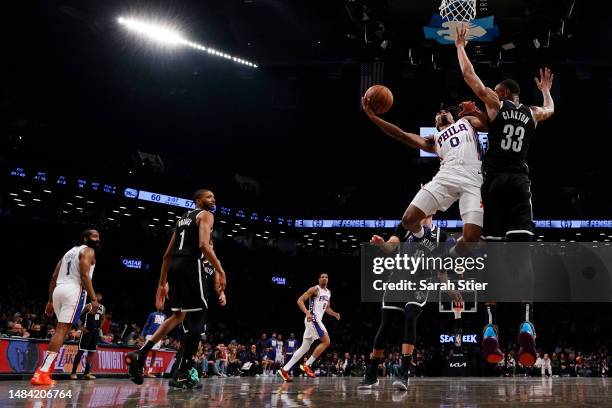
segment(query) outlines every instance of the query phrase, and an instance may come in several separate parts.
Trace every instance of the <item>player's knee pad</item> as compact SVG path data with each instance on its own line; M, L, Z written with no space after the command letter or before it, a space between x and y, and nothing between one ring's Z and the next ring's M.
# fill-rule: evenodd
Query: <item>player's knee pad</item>
M524 232L510 232L512 233L507 233L505 237L505 240L509 242L531 242L533 239L533 235L532 233Z
M416 331L417 321L422 311L422 307L418 305L414 304L407 304L405 307L405 320L403 338L403 344L416 344Z

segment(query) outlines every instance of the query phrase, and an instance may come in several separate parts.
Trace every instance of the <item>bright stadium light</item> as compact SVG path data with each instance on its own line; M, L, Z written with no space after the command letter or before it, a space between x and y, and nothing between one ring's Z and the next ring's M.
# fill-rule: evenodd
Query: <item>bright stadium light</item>
M151 23L148 23L131 18L119 17L116 21L128 30L132 31L149 39L165 45L176 46L185 46L216 56L247 66L258 69L258 65L249 61L229 54L213 48L204 46L195 42L190 41L184 37L178 32L166 27Z

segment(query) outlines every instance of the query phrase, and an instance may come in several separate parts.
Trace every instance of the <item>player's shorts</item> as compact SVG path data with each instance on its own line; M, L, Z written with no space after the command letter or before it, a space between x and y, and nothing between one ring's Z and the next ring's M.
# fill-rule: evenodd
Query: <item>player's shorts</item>
M63 284L55 287L52 297L53 307L59 323L69 323L75 325L79 323L81 314L86 300L86 291L79 286L68 284Z
M484 219L483 238L491 240L500 240L511 234L520 234L533 235L534 228L529 177L525 174L515 173L500 173L486 176L482 188L482 194L484 209Z
M483 208L481 197L482 174L480 168L480 161L476 164L452 165L448 164L443 166L430 182L423 186L413 199L411 203L428 216L434 214L438 211L446 211L454 202L459 201L459 209L463 223L469 223L483 227Z
M305 329L303 337L304 338L318 339L324 336L327 332L326 328L322 322L316 320L316 318L313 318L313 321L309 322L305 319Z
M384 295L383 294L382 309L387 310L395 310L399 312L404 312L407 305L412 304L417 305L422 307L426 304L429 294L429 290L416 290L414 291L406 291L406 296L407 300L404 302L384 301Z
M207 277L200 259L194 257L178 256L171 259L168 275L170 307L172 311L192 312L208 309L207 283Z
M152 348L152 350L160 350L162 345L162 341L161 340L156 343L155 344ZM146 341L148 341L154 336L152 335L147 335L145 338Z
M80 339L79 344L79 350L83 351L94 352L97 350L97 346L99 342L99 329L89 330L83 332Z

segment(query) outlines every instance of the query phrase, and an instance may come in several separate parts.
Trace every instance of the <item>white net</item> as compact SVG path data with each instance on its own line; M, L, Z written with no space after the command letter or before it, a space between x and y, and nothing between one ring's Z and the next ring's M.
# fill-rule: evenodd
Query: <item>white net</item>
M441 17L449 21L470 22L476 17L476 0L442 0L442 2L439 9Z

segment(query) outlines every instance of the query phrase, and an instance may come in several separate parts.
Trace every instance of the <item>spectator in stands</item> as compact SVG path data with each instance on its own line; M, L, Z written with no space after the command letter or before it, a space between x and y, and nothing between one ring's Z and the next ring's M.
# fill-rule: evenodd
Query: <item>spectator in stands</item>
M218 355L215 361L216 367L218 372L221 377L226 377L227 359L227 353L225 345L223 343L219 343L217 347L219 351Z
M43 334L42 330L41 325L40 323L34 323L32 326L32 330L30 330L30 338L34 338L39 339L43 338Z
M238 357L238 346L235 340L231 341L228 347L228 358L227 375L232 376L241 375L240 366L240 361Z
M26 330L22 325L21 323L14 323L12 328L9 331L9 335L17 337L29 338L30 337L30 333L26 331Z
M558 376L560 372L560 364L557 352L553 352L551 358L552 375L554 376Z
M547 378L552 376L552 371L551 358L550 360L548 353L544 354L544 357L541 364L541 373L542 377L547 377Z
M256 345L256 351L258 355L262 355L267 349L268 345L267 335L266 333L262 333L261 337L258 341Z
M253 376L261 372L261 362L259 356L257 352L257 346L254 344L252 344L249 349L244 355L243 367L240 369L248 374L247 375Z
M341 360L340 370L339 371L339 375L344 376L349 376L351 371L353 367L353 363L351 359L350 353L346 352Z

